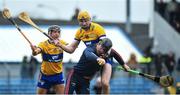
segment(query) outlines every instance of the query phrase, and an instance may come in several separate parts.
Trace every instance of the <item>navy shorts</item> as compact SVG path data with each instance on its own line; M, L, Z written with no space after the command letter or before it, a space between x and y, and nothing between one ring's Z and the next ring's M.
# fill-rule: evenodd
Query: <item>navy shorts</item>
M53 75L45 75L42 73L40 73L37 86L40 88L49 89L51 86L60 84L64 84L64 81L63 74L61 71L61 73Z
M108 64L112 65L113 64L113 60L114 59L110 58L104 61L106 61L106 64Z
M66 81L65 92L65 94L74 94L75 91L76 93L77 94L90 94L90 90L89 87L90 83L90 79L86 79L82 76L74 72L74 70L71 70L68 75L68 77Z

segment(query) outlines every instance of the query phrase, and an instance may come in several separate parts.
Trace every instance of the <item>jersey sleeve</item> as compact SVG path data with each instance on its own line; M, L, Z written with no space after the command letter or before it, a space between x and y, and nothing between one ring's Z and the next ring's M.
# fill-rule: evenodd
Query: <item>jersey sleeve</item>
M81 29L78 29L75 35L75 38L73 39L80 41L81 33Z
M106 37L105 29L103 27L99 25L97 25L97 29L96 29L99 40L100 39L104 37Z
M86 48L84 51L84 55L86 56L87 60L92 61L96 61L98 57L95 53L94 53L92 48Z
M120 65L124 65L125 63L119 53L117 53L113 48L110 53L110 56L115 58L118 62Z
M63 40L60 40L60 43L64 45L68 45L68 43Z
M43 42L40 42L38 46L38 49L39 47L42 51L44 47L44 46Z

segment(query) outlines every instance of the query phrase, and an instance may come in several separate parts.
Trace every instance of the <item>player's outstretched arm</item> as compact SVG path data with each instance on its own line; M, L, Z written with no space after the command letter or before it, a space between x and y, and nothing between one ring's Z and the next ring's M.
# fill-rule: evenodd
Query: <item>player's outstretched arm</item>
M131 70L129 66L126 64L122 65L122 67L123 67L126 72L127 70L127 72Z
M105 60L103 58L99 57L93 52L92 53L92 49L88 48L86 48L83 53L85 53L83 54L87 57L85 58L89 58L86 60L93 61L98 61L96 62L100 65L104 65L105 64Z
M40 53L41 51L41 49L33 45L31 45L32 55L34 56Z
M64 45L59 43L55 45L59 46L61 49L62 49L68 53L73 53L78 46L79 45L79 41L75 40L69 45Z
M130 69L131 68L127 65L125 63L119 53L117 53L113 48L110 53L110 56L114 57L118 62L124 69L125 71L129 71Z

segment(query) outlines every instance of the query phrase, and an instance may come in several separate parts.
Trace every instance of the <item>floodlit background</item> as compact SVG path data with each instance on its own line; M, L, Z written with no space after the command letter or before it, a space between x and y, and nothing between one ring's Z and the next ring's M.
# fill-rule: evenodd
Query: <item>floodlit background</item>
M25 35L31 40L34 45L38 45L38 43L47 39L44 35L34 28L18 19L19 14L24 11L28 13L31 18L43 31L47 33L48 26L55 24L60 25L62 30L61 34L61 38L70 44L73 40L76 32L79 27L76 19L72 19L76 9L83 10L87 10L90 14L92 18L92 21L98 23L104 27L108 38L110 38L113 42L113 48L116 49L126 63L132 68L139 71L157 76L170 75L174 77L175 81L174 86L167 88L163 88L149 80L138 76L139 75L130 75L126 72L117 69L118 65L116 59L112 65L113 71L113 75L110 84L111 88L109 93L114 94L166 94L173 93L171 94L179 93L180 83L179 75L180 67L180 43L179 45L180 37L180 0L176 0L172 4L171 0L0 0L0 13L5 8L9 9L12 16L18 24ZM37 81L41 63L41 55L31 57L31 50L27 41L25 40L14 26L0 15L0 86L0 94L35 94ZM65 79L68 72L78 61L85 47L84 43L82 41L76 50L73 54L65 53L63 61L64 63L64 75ZM96 82L96 77L91 81L90 90L91 93L97 93L94 89ZM129 61L132 54L136 56L137 63L130 63ZM28 63L23 64L22 60L26 55ZM34 62L29 63L32 58L38 60ZM55 93L51 89L48 93Z

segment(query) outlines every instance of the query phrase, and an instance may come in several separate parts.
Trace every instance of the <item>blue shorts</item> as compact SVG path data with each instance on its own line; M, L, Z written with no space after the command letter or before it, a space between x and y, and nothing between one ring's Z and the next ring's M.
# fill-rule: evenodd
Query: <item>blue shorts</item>
M64 81L63 74L61 71L61 73L53 75L45 75L42 73L40 73L37 86L41 88L48 89L52 86L55 85L60 84L64 84Z
M112 65L113 63L113 59L109 59L111 58L105 60L106 62L106 64L108 64Z

